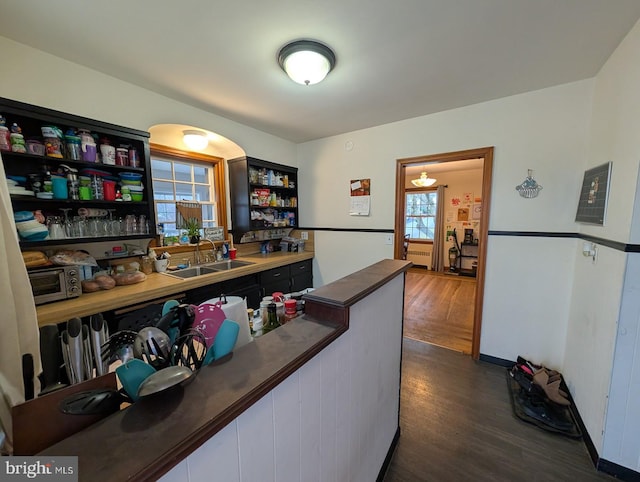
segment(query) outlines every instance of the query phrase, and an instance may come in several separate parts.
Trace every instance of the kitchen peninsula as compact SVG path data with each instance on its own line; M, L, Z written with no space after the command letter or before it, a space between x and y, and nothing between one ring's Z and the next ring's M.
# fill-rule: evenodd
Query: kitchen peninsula
M228 363L203 368L184 386L140 401L43 451L41 455L77 455L79 459L79 480L156 480L161 476L163 481L238 480L375 480L384 470L399 436L399 410L404 281L406 271L412 263L396 260L383 260L371 266L305 295L306 314L236 350Z

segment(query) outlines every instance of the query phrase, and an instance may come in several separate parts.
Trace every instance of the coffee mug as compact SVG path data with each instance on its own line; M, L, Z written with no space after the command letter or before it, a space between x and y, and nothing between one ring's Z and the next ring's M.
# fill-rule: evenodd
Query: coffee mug
M154 262L155 270L160 273L166 271L169 263L169 259L156 259Z

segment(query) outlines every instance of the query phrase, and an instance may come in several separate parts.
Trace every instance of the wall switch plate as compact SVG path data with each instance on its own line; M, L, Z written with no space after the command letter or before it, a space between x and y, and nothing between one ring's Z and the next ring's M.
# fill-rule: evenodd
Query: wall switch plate
M308 240L308 232L304 231L300 233L301 239L304 240Z
M386 235L386 244L389 245L393 245L393 234L390 234Z

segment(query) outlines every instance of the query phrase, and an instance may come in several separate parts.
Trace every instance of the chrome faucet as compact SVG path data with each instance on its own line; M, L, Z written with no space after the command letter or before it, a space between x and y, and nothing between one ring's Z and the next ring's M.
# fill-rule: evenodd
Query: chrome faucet
M210 243L212 247L212 250L215 251L215 244L210 240L206 238L202 239L201 238L197 244L196 243L195 261L198 266L200 263L200 242L204 242L205 241Z

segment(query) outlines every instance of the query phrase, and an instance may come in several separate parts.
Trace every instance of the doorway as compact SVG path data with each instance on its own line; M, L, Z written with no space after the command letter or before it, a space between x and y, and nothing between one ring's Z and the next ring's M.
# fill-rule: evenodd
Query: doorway
M471 354L474 359L479 359L484 283L489 219L493 156L493 146L475 149L408 158L397 160L396 171L396 191L395 234L394 257L401 260L405 252L405 235L407 209L406 202L406 171L411 166L424 166L426 170L430 166L440 165L445 163L475 159L480 159L482 163L481 203L478 232L474 233L476 244L477 264L474 268L475 273L475 299L473 303L473 318Z

